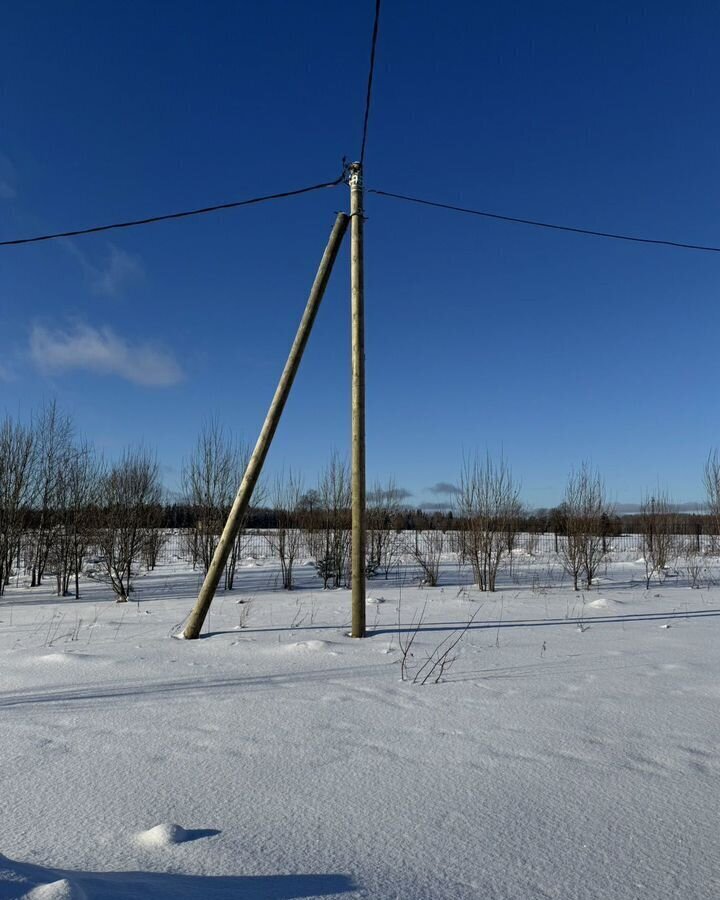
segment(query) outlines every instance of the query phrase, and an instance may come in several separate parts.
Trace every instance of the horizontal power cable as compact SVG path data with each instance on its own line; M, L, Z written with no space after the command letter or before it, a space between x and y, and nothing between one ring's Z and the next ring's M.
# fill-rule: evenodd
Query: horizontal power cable
M126 221L23 238L0 241L0 246L10 246L47 241L60 238L64 238L150 224L165 221L195 216L262 203L268 201L292 197L326 188L335 187L343 181L344 173L335 180L283 192L199 208Z
M511 223L522 224L542 228L596 237L647 244L665 246L682 249L720 253L720 247L636 236L618 233L607 232L511 216L434 201L426 199L377 189L367 188L367 192L378 195L426 206L458 212Z

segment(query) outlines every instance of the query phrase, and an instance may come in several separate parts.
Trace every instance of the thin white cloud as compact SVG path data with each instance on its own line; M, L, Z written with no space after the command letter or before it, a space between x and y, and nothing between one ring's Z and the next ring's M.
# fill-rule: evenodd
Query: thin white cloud
M40 372L57 373L75 370L83 370L102 375L115 375L133 383L145 386L164 387L173 385L182 380L183 374L180 366L171 353L154 345L142 342L133 344L120 337L107 327L97 328L79 323L71 331L53 330L37 325L33 327L30 337L30 357Z
M92 262L84 252L73 242L69 240L64 242L67 249L79 262L89 283L90 288L94 293L112 297L120 295L129 285L144 278L144 268L139 257L128 252L111 243L108 244L108 255L99 265Z
M15 381L16 377L12 369L7 365L1 362L0 363L0 382L5 382L7 383Z

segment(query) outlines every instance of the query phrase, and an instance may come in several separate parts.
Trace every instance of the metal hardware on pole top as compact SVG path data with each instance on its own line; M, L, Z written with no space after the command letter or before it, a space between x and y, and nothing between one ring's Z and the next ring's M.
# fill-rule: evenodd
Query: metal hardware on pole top
M362 171L362 166L360 162L349 163L347 170L346 180L351 189L362 190L364 187Z

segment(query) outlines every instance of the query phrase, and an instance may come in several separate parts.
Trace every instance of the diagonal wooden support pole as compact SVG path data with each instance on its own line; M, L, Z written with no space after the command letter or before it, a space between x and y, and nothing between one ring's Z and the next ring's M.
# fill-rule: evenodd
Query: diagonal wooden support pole
M186 639L198 639L229 555L246 512L301 361L306 345L350 218L345 213L339 213L323 256L303 315L286 363L264 423L202 586L195 605L181 635Z

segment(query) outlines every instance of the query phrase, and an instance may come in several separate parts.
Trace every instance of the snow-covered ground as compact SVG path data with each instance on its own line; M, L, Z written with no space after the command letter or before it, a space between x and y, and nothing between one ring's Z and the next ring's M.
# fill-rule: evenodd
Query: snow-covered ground
M232 594L217 595L206 636L194 643L170 638L191 607L200 579L178 562L166 565L139 581L135 602L117 606L104 586L87 583L82 601L53 598L49 590L12 586L0 603L0 898L69 898L453 898L574 898L720 898L720 589L708 581L693 591L681 575L644 590L641 565L629 560L609 565L590 593L575 594L550 560L520 559L495 595L480 595L450 563L437 589L373 578L369 594L367 640L348 639L349 592L321 590L309 566L300 569L302 588L290 594L271 589L278 576L273 563L247 563ZM411 676L440 643L474 619L452 654L458 657L438 684L401 681L401 650L425 608L408 662Z

